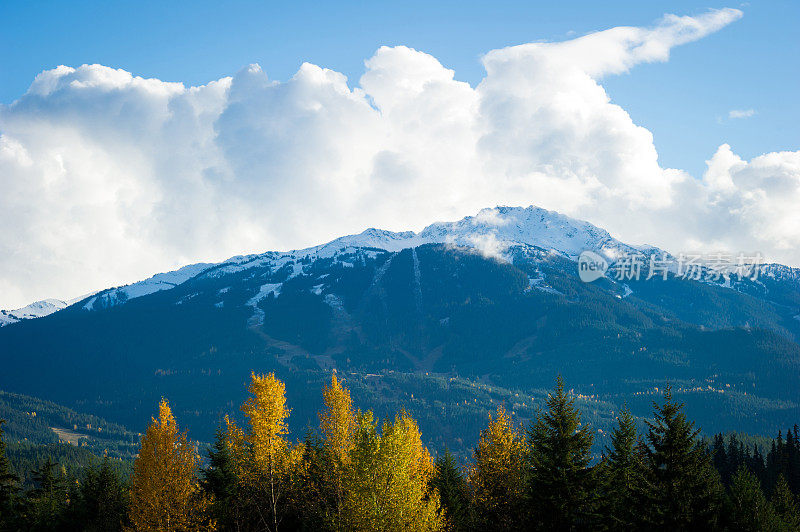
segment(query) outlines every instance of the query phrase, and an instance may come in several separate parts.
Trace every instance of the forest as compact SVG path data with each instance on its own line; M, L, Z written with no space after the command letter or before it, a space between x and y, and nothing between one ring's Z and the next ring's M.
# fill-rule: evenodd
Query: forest
M459 460L446 449L430 450L424 445L417 421L405 410L383 420L354 406L348 386L334 374L323 390L324 408L318 413L318 426L296 442L289 439L286 387L274 374L252 374L242 412L245 424L226 418L210 448L202 449L180 430L167 400L163 398L143 437L131 473L110 455L69 471L45 452L38 455L31 471L16 471L10 464L0 422L0 530L166 530L264 530L451 531L495 530L800 530L800 442L796 425L764 446L733 434L704 440L668 387L652 408L652 416L640 431L630 410L622 409L600 459L592 456L594 434L560 376L546 403L526 425L501 406L487 418L468 460ZM24 489L20 480L28 474L32 480Z

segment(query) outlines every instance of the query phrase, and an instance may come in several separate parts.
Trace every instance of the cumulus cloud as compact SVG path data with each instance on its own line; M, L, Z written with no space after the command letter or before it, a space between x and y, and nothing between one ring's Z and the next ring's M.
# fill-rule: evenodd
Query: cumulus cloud
M747 109L745 110L730 110L728 114L728 119L737 119L748 118L754 116L757 112L753 109Z
M635 124L625 110L611 102L600 81L644 62L667 61L671 48L701 38L740 18L740 11L725 8L694 17L666 16L650 28L617 27L563 42L529 44L491 51L482 58L487 74L476 88L457 80L455 73L428 54L405 47L382 47L365 62L365 74L354 84L338 72L305 63L289 81L274 81L256 64L228 77L197 87L137 77L128 72L99 65L60 67L40 73L23 96L0 112L0 307L15 307L43 297L64 297L136 280L186 263L223 259L239 253L303 247L372 226L395 230L418 229L435 220L452 220L497 204L535 204L593 221L627 242L647 242L678 251L705 245L757 249L780 261L800 265L797 202L800 186L797 152L767 154L745 162L724 145L714 154L702 179L659 166L651 132ZM502 252L493 242L482 247L494 254Z

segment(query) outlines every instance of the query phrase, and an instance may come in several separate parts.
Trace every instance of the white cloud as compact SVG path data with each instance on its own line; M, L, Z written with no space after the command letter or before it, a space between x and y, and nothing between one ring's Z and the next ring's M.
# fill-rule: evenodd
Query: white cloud
M728 119L739 119L748 118L754 116L757 112L753 109L747 109L745 110L730 110L728 114Z
M146 79L103 66L60 67L38 75L25 95L0 111L0 307L15 307L43 297L65 297L138 279L191 262L220 260L239 253L303 247L371 226L397 230L418 229L435 220L453 220L495 204L538 205L590 220L625 240L651 243L679 251L690 245L750 246L786 263L800 264L800 238L795 211L800 187L797 153L773 153L743 162L725 145L713 157L702 181L676 169L660 168L651 132L633 123L626 111L612 103L598 80L644 62L667 61L671 47L703 37L742 16L737 10L717 10L695 17L666 16L652 28L615 28L559 43L530 44L491 51L482 59L488 75L473 89L432 56L406 47L380 48L365 64L365 74L352 84L342 74L307 63L287 82L271 81L257 64L199 88Z

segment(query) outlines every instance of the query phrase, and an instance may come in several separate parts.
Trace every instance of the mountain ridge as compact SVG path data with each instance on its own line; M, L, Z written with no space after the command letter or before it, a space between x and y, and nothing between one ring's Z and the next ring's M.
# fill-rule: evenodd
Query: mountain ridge
M475 215L451 222L433 222L419 232L409 231L397 232L374 228L369 228L357 234L346 235L316 246L288 251L268 251L261 253L235 256L218 263L199 263L187 265L176 270L156 274L147 279L126 285L108 288L68 301L53 299L43 300L12 311L0 310L0 327L23 320L44 317L80 302L86 311L114 306L156 292L173 288L199 275L216 275L235 272L269 263L277 265L300 260L330 259L348 249L376 249L395 252L428 244L445 244L475 249L485 256L508 261L507 250L515 246L530 246L548 252L555 252L575 262L581 252L588 250L598 253L611 262L626 254L675 258L671 254L651 245L631 245L614 238L606 230L587 222L532 205L527 207L500 206L482 209ZM800 280L800 269L772 263L761 265L763 273L775 279Z

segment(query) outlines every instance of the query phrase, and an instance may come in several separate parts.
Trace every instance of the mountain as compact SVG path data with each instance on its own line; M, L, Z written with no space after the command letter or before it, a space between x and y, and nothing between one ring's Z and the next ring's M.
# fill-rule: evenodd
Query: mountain
M291 428L298 437L314 422L321 403L321 387L334 369L346 378L358 407L374 409L381 416L404 407L417 417L429 444L466 454L489 412L503 402L521 421L531 417L560 372L575 391L601 444L623 402L643 417L667 382L706 431L733 430L769 435L800 418L800 276L797 269L765 264L750 278L715 271L709 260L698 267L697 275L681 276L674 265L647 280L651 260L676 259L658 248L624 244L593 225L542 209L497 207L453 223L435 223L418 233L371 229L312 248L234 257L221 263L193 265L128 286L105 290L53 314L0 328L1 389L34 395L141 430L162 395L170 398L179 419L196 439L209 440L224 414L237 414L250 372L275 371L287 384ZM640 278L618 278L611 270L591 284L579 280L577 259L587 249L603 257L613 266L634 255L645 265Z
M47 300L38 301L21 308L13 310L0 310L0 327L14 323L24 319L34 319L48 315L67 307L68 302L57 299L45 299Z
M63 309L88 297L94 294L93 292L66 301L54 298L38 301L21 308L12 310L0 310L0 327L14 323L19 321L40 318L46 316Z

